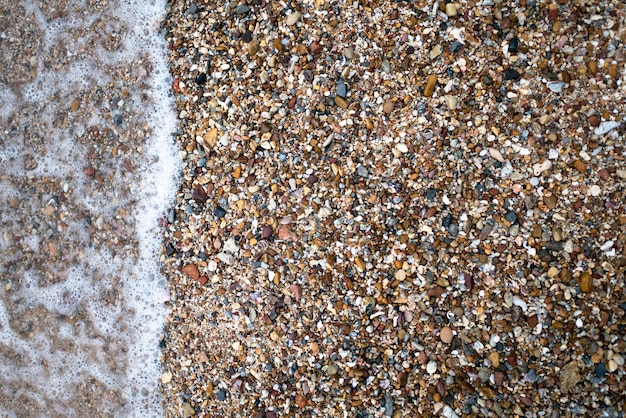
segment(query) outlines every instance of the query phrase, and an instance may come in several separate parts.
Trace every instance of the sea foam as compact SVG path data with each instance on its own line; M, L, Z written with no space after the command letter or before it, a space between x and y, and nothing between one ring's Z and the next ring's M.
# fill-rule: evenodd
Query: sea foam
M20 74L20 81L12 82L13 73L0 74L0 251L0 416L159 416L163 413L158 385L161 372L159 342L167 312L163 302L168 298L166 279L161 275L158 258L161 244L157 220L166 210L176 192L179 167L173 136L177 128L166 57L167 46L159 27L166 10L165 1L101 2L76 1L56 7L28 0L18 3L0 27L5 45L15 45L14 57L30 58L31 67L33 75ZM25 31L32 36L28 45L21 45L18 40Z

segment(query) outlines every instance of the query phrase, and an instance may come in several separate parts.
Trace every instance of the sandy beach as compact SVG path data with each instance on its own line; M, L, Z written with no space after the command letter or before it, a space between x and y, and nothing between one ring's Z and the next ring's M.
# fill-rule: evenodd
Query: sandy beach
M185 166L176 204L165 223L162 261L171 286L170 314L163 343L164 372L162 382L167 417L422 417L583 416L622 417L626 408L624 368L626 238L624 141L626 9L621 1L464 1L453 3L419 1L250 1L244 2L173 2L165 25L181 132L176 139Z

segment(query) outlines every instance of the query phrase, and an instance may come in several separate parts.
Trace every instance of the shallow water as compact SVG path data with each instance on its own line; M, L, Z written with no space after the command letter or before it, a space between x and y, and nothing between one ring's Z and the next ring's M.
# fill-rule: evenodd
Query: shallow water
M0 3L0 416L160 416L162 412L158 387L160 373L159 342L166 316L167 286L157 263L160 244L158 220L174 197L178 169L173 136L176 126L166 60L166 46L159 24L165 12L165 2L28 1Z

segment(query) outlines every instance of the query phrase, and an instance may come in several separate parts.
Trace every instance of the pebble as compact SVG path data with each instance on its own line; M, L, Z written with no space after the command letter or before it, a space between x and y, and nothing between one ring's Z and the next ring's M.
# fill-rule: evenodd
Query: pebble
M172 379L173 376L171 372L166 372L162 374L161 379L162 383L165 384L169 383Z
M336 375L338 372L338 368L336 365L332 364L331 364L326 367L326 371L327 375L332 376Z
M342 98L346 98L347 94L347 86L343 79L340 79L337 85L337 96L341 97Z
M561 369L559 377L560 381L560 387L562 392L572 389L575 385L581 381L581 377L579 373L579 369L578 365L576 361L572 361L567 364Z
M251 10L249 6L245 5L240 5L235 8L235 13L239 15L243 15L247 13Z
M348 103L344 98L340 96L336 96L334 99L334 102L335 104L343 109L347 109L348 107Z
M262 232L262 238L267 239L268 239L272 236L273 232L273 228L271 226L267 225L263 227Z
M621 124L620 122L614 121L604 121L599 124L599 126L594 129L594 134L597 135L603 135L620 126Z
M289 26L293 26L294 25L298 22L301 17L301 13L296 11L287 16L286 20L286 24Z
M440 332L440 338L442 342L446 344L450 344L451 343L453 338L453 334L451 328L449 327L443 327Z
M220 206L217 206L214 210L214 215L219 219L223 218L226 214L226 210Z
M602 192L601 188L597 185L592 185L589 189L589 194L594 197L596 197L600 196Z
M547 84L548 88L553 92L557 93L561 93L566 83L562 82L558 81L560 82L551 82Z
M424 96L427 97L431 97L433 94L435 87L437 83L437 77L434 75L430 75L427 80L426 87L425 85L424 92Z
M490 156L500 162L504 164L505 160L500 151L492 147L491 146L488 150Z
M224 389L220 389L217 393L216 396L217 400L221 401L225 401L227 397L227 393Z
M437 369L437 363L433 361L429 361L426 367L426 369L427 373L432 375L432 374L436 373Z
M583 272L580 277L579 280L579 284L581 291L585 293L589 293L592 292L593 288L593 279L592 275L588 272Z
M393 100L388 100L384 102L383 107L383 112L387 115L391 114L391 113L394 109L394 107L395 105Z
M452 3L447 3L445 6L445 12L448 17L453 17L457 15L457 8L456 4Z

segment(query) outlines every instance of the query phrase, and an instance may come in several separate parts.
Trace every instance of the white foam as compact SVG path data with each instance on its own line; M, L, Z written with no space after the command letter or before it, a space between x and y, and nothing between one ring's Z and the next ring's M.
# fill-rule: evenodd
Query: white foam
M18 363L0 358L0 416L20 416L22 406L3 399L18 399L13 387L53 415L78 416L74 407L73 390L90 375L111 391L118 391L125 401L125 406L110 406L103 400L101 413L127 417L157 417L163 414L158 386L161 373L159 341L165 322L166 279L160 273L158 255L161 244L157 221L175 197L180 167L173 140L177 125L166 58L167 44L159 34L159 24L166 11L166 0L132 2L110 1L104 11L90 12L82 2L74 1L67 17L49 20L33 0L26 0L21 3L34 18L43 34L42 45L44 53L61 41L76 58L60 69L45 68L41 56L36 79L26 85L10 88L0 85L0 123L18 111L17 99L38 111L20 115L23 127L31 117L47 126L42 133L41 150L37 152L37 167L25 172L23 165L24 155L33 152L19 135L25 135L23 129L17 133L0 132L0 198L0 250L10 248L1 235L22 229L20 211L5 210L9 198L19 198L29 211L40 213L45 204L29 202L28 192L15 186L23 178L56 178L69 185L73 201L87 217L109 224L120 207L130 207L131 202L117 190L94 193L93 186L82 173L89 150L81 139L89 125L98 125L109 116L105 107L83 124L59 127L56 119L59 109L45 103L53 96L65 98L66 108L75 92L117 82L106 69L147 57L151 62L149 106L140 101L132 91L125 100L132 109L146 107L143 117L154 133L142 147L146 152L141 161L135 161L138 173L134 177L112 163L117 180L114 187L127 187L133 180L138 202L132 206L138 258L115 254L104 245L91 245L86 220L79 217L65 219L64 239L82 249L68 258L68 265L46 266L60 280L51 284L44 282L41 271L30 268L23 271L8 271L0 253L0 275L17 274L21 283L17 291L0 285L0 354L5 346L23 360ZM120 50L108 51L101 45L85 52L86 40L72 38L69 31L88 27L98 20L103 23L105 32L123 31ZM14 319L34 309L43 309L49 315L60 318L53 328L27 336L15 329ZM20 244L37 254L46 244L41 231L22 230ZM70 323L64 320L78 311L95 327L95 336L86 323ZM104 304L103 293L120 294L112 303ZM62 340L73 342L61 349Z

